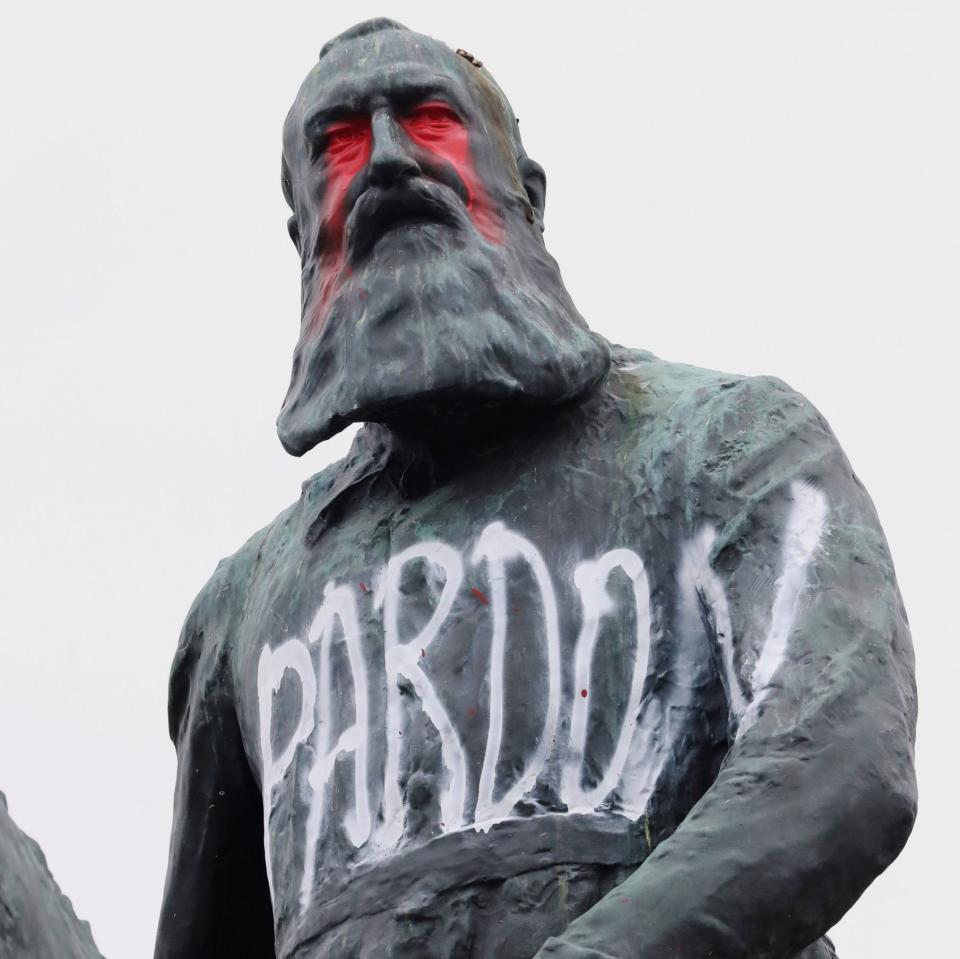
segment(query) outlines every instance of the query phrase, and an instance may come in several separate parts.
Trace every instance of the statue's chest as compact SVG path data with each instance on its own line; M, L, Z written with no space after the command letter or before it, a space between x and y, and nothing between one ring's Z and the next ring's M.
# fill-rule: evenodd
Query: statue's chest
M345 520L315 553L293 552L265 579L246 626L255 631L256 708L266 807L288 801L303 806L308 844L339 841L347 848L387 851L465 828L484 829L503 819L547 812L617 810L636 819L648 798L649 770L656 743L641 741L640 726L657 652L658 623L651 599L655 577L640 528L619 522L610 506L572 516L561 503L527 497L421 505L373 522L361 515Z

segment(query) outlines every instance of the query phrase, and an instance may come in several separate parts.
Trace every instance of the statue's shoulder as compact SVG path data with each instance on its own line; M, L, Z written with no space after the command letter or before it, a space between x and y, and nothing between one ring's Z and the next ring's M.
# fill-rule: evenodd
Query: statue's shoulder
M225 625L242 610L243 601L251 583L263 563L271 542L289 528L300 507L298 501L286 508L271 522L250 536L239 549L218 562L214 571L196 597L187 616L185 632L192 626L198 630L204 630L215 624Z
M351 460L350 456L323 469L303 484L301 497L251 536L232 554L220 560L212 574L195 598L185 618L171 668L169 687L170 735L176 742L192 684L198 676L214 675L227 658L223 655L232 645L252 586L257 577L276 563L293 537L303 536L305 511L309 504L335 490Z
M765 443L771 436L793 428L801 420L815 420L826 426L816 408L799 392L775 376L735 374L664 360L647 351L612 346L613 362L609 389L626 398L629 404L657 421L676 436L694 437L703 436L720 437L750 433L752 441Z
M731 407L744 403L749 404L761 403L788 404L805 398L778 377L767 375L747 375L726 372L665 360L648 351L611 345L612 367L612 381L621 383L631 380L650 399L662 399L672 404L681 403L686 410L716 405Z
M279 562L292 543L309 539L343 494L380 469L390 449L384 429L369 424L359 430L347 455L309 478L302 485L300 498L254 534L234 553L220 561L212 575L195 600L187 620L200 619L226 625L242 610L245 597L256 578L268 572Z
M223 654L232 641L234 626L241 618L248 590L272 534L285 525L296 508L294 504L278 516L273 522L256 532L233 554L221 560L194 600L185 618L171 666L168 695L168 711L171 737L178 742L192 686L197 682L218 674L225 660Z
M639 458L671 464L688 481L708 474L725 483L743 471L768 472L775 460L779 469L787 470L814 455L831 455L839 449L826 421L806 397L775 376L734 374L665 361L648 352L613 347L613 364L608 388L629 413Z

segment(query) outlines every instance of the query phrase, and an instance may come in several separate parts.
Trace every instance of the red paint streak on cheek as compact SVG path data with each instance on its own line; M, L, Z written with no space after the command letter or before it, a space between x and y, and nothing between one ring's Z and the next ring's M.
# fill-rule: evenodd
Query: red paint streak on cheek
M370 157L372 142L370 118L358 116L331 124L324 133L324 161L326 168L326 186L321 214L325 237L320 256L320 283L311 317L311 327L318 327L326 315L329 304L334 294L342 285L346 258L344 238L347 193L353 181L366 165Z
M467 210L479 232L490 242L498 244L503 243L503 227L481 182L471 155L468 132L461 119L447 104L438 101L422 103L399 121L408 137L419 146L437 155L452 165L465 185L468 193Z

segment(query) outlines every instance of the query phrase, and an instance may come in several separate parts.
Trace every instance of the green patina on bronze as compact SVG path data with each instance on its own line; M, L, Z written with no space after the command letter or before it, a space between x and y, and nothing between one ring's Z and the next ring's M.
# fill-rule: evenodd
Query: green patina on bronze
M824 935L906 842L917 807L912 754L917 705L910 638L887 547L871 502L820 413L780 380L700 370L608 343L586 328L542 243L543 172L525 155L511 109L479 66L387 20L361 24L328 45L300 93L284 130L284 183L303 269L303 324L279 431L287 449L299 454L350 422L364 422L347 457L305 482L299 499L219 566L188 614L170 678L170 724L179 762L171 856L156 956L270 959L489 959L655 959L676 955L824 959L834 953ZM424 69L456 109L504 236L500 246L471 221L456 174L401 134L411 83ZM312 114L333 109L377 118L370 157L345 193L343 245L330 252L337 219L324 199L330 168Z
M94 943L88 923L77 918L70 901L61 891L50 872L40 846L17 827L8 813L5 797L0 792L0 955L5 959L39 959L44 956L60 959L102 959Z

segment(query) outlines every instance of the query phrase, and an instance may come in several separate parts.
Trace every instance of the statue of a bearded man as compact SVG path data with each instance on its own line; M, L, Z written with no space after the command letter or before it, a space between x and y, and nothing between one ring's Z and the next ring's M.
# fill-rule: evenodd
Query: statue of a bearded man
M825 934L904 845L916 813L913 750L916 704L909 633L887 546L870 501L821 415L778 379L733 376L662 361L647 352L612 345L586 327L542 241L545 173L524 151L513 110L480 61L386 19L359 24L327 44L299 92L285 124L282 180L302 269L302 328L278 430L285 449L298 456L352 423L363 423L349 456L305 482L300 499L219 566L189 612L172 670L169 720L179 759L171 854L156 954L159 959L532 959L789 959L833 956Z

